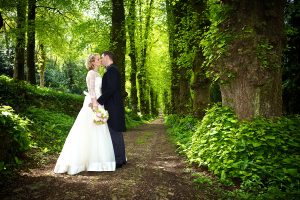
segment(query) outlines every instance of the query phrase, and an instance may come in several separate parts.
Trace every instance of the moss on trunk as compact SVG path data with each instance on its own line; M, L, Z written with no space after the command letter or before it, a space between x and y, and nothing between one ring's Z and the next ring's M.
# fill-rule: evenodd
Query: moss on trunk
M223 6L230 6L232 15L217 26L223 35L231 35L232 39L229 43L225 54L213 62L213 72L220 75L219 82L222 94L222 103L224 106L228 105L233 108L238 116L239 120L252 120L254 116L261 115L266 118L273 118L277 116L281 117L282 113L282 101L281 60L281 55L285 45L286 37L284 33L284 10L285 0L279 0L274 1L268 0L262 1L260 0L249 0L233 1L229 0L224 2Z

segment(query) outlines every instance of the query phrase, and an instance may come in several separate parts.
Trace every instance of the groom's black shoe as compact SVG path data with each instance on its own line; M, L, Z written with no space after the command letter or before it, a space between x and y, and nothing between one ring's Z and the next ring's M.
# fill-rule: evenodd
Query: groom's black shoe
M122 164L116 164L116 168L122 168Z

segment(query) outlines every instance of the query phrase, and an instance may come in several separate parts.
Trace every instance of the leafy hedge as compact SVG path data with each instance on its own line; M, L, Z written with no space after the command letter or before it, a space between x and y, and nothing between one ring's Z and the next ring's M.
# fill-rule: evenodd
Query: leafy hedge
M171 139L175 145L176 146L178 147L179 152L183 150L181 147L183 146L187 146L190 142L193 135L197 129L196 127L197 123L198 123L197 118L195 118L190 115L186 116L185 118L179 119L178 115L174 114L165 117L165 125L170 128L167 130L167 134L171 135L172 137Z
M0 171L4 168L4 163L15 159L20 154L29 150L30 134L29 130L27 126L31 122L26 118L22 118L16 114L12 108L8 106L0 106L0 162Z
M202 166L207 166L209 170L220 177L224 181L230 181L234 178L238 178L242 180L241 189L237 196L242 199L273 199L278 198L291 199L295 199L300 196L300 173L300 117L298 116L292 119L285 118L279 119L275 122L261 117L257 117L251 122L239 122L233 110L228 107L222 107L215 105L212 109L208 110L205 117L197 126L197 130L188 142L184 143L179 143L181 152L186 154L190 162L196 163Z
M131 110L126 107L125 110L125 121L127 130L140 125L146 123L155 119L159 117L155 115L142 115L133 113L132 110Z
M75 117L72 117L63 113L55 112L45 109L33 107L29 107L23 115L24 115L33 121L32 126L29 127L32 132L31 147L38 148L43 152L53 153L57 154L61 151L69 132L70 131L75 120Z
M32 85L24 81L21 81L7 77L3 75L0 78L0 104L5 105L9 105L18 112L25 112L28 106L35 106L41 108L48 109L52 111L58 112L62 112L71 116L76 116L80 110L82 106L84 100L84 96L71 94L62 92L47 88L41 88L35 85Z

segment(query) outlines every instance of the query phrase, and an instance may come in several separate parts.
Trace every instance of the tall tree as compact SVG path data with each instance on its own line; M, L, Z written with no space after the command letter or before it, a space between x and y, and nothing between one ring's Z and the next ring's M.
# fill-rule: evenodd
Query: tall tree
M253 119L256 116L260 115L266 118L273 118L282 115L282 91L281 68L281 55L285 46L286 38L284 31L284 12L285 0L267 0L263 1L259 0L242 0L238 1L230 0L225 0L220 6L218 16L219 20L218 29L214 29L207 37L211 39L210 43L206 43L208 49L212 47L214 54L209 57L215 58L209 62L212 62L210 66L214 75L220 85L222 96L222 104L234 108L239 120Z
M9 75L12 79L13 75L13 69L11 65L10 56L10 39L7 32L6 25L4 22L3 28L5 36L6 50L6 58L9 71Z
M32 84L36 84L35 67L35 26L36 6L36 0L28 0L28 14L27 41L27 58L26 62L27 66L27 75L26 80Z
M151 106L151 114L154 115L158 115L157 104L157 97L156 93L153 88L153 86L150 86L150 90Z
M191 0L191 4L193 15L193 49L195 54L193 62L194 81L191 86L194 92L193 105L193 115L197 117L200 121L205 115L205 110L210 103L210 88L211 82L210 78L206 77L206 70L202 66L206 56L203 55L203 51L201 47L199 47L200 42L204 35L205 31L205 27L209 26L209 21L207 17L207 4L206 0Z
M138 76L139 86L140 105L141 113L144 114L150 114L149 95L147 75L146 64L147 49L148 45L148 40L150 29L151 12L153 4L153 0L150 0L148 8L147 7L146 18L145 27L143 39L141 50L140 61L139 72Z
M16 1L17 13L17 21L16 40L15 53L14 72L13 77L14 79L25 80L24 66L25 64L25 37L26 29L25 31L26 11L26 5L27 7L26 1L20 0Z
M166 0L167 20L168 29L169 37L169 50L171 66L171 73L172 71L171 80L171 111L170 109L171 114L179 114L180 108L180 96L179 77L179 66L177 66L176 59L179 56L175 46L175 27L174 29L175 24L179 22L180 24L180 19L178 18L174 15L173 2L169 0Z
M4 22L1 12L0 13L0 29L3 27L4 23Z
M173 67L177 67L179 70L179 83L180 107L179 105L181 115L184 116L188 115L190 110L190 100L191 96L190 89L190 85L191 73L190 73L192 66L189 57L191 50L191 43L190 38L191 40L190 31L191 24L190 17L191 13L190 12L189 0L181 0L179 1L175 1L173 12L175 20L175 41L173 45L174 51L176 56L175 57L176 65ZM181 41L184 39L186 41Z
M128 25L128 32L130 43L130 51L129 55L131 59L131 73L130 77L131 85L131 96L130 94L131 99L132 111L135 113L137 113L138 100L137 93L136 74L137 76L137 56L135 44L135 33L136 25L135 27L136 19L136 0L130 0L129 5Z
M40 62L40 87L44 87L44 75L46 64L46 58L47 60L46 53L44 47L44 45L42 44L40 44L40 60L39 58ZM55 66L55 63L54 64Z
M118 68L120 70L121 76L121 82L122 92L123 102L125 106L125 99L128 95L125 89L125 64L126 42L126 36L125 21L125 17L124 4L123 0L112 0L112 45L111 50L115 53L116 57L114 61L114 63Z

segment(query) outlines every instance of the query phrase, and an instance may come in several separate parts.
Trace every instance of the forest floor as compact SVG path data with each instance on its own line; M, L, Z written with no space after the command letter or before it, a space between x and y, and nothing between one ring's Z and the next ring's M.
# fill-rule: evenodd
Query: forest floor
M205 170L203 171L186 163L186 158L177 154L175 150L174 144L169 141L166 132L167 128L163 124L164 120L161 115L159 118L149 123L134 128L123 133L125 142L127 159L127 164L113 172L82 172L76 175L60 174L55 174L53 171L58 155L49 155L45 157L41 157L35 156L21 165L28 166L19 172L17 177L13 178L11 183L5 186L0 192L0 197L5 200L20 199L113 199L113 200L126 199L214 199L206 195L205 188L195 189L196 184L192 181L196 178L191 176L192 173L197 173L206 176L212 176Z

